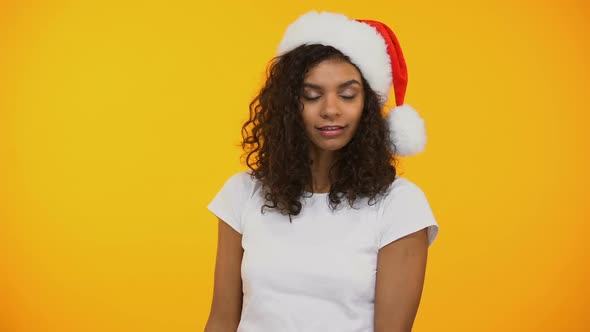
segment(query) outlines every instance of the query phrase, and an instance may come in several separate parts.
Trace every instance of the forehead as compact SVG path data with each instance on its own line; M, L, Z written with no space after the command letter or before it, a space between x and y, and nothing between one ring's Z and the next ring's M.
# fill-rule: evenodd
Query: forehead
M357 68L349 62L339 59L328 59L330 60L325 60L312 67L305 76L304 82L324 86L339 85L339 84L353 79L361 82L361 75Z

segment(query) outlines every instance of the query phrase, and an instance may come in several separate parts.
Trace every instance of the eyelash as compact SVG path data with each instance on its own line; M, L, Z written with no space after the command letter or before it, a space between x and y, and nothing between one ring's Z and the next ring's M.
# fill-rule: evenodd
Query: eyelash
M318 100L321 96L314 97L312 98L305 96L303 96L304 99L308 101L314 101ZM340 97L346 100L352 100L356 98L356 96L348 96L340 95Z

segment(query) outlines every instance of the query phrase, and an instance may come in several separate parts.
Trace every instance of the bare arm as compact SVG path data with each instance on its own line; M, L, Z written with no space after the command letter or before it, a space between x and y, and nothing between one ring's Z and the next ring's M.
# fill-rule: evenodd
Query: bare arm
M213 299L210 314L205 328L205 332L236 332L241 315L242 297L241 262L242 262L243 250L241 243L242 236L222 220L218 218L218 242L215 271Z
M428 242L426 228L397 240L385 246L379 251L377 265L375 304L375 332L410 332L418 309L423 287L427 258Z

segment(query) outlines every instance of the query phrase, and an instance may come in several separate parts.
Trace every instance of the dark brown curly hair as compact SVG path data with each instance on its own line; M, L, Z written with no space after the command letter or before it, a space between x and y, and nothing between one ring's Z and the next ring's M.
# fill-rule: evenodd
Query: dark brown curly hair
M303 107L300 99L305 75L313 67L324 60L338 59L352 63L348 57L334 47L316 44L299 46L291 51L272 59L269 65L265 84L250 104L249 120L242 126L242 147L244 151L242 158L252 171L252 177L262 182L266 203L260 208L263 214L265 208L276 208L281 214L298 215L302 207L300 199L305 193L305 187L312 187L311 161L308 153L311 142L306 135L301 114ZM330 208L335 209L346 198L351 208L358 197L369 197L369 204L375 204L378 196L383 194L395 178L397 161L391 147L389 129L381 113L383 107L377 94L371 88L361 73L365 99L363 112L356 132L349 143L338 151L336 160L329 173L331 186L329 194Z

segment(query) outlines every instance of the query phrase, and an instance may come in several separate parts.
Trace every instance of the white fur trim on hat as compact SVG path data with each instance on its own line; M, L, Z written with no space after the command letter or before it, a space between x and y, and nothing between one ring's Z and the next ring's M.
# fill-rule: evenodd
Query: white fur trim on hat
M402 156L409 156L423 151L425 147L427 138L424 122L416 110L414 110L411 106L404 104L389 111L386 117L387 122L389 126L392 141L396 148L396 154Z
M392 84L392 77L390 60L387 50L387 44L379 32L368 24L349 19L344 15L335 13L311 11L301 16L288 27L279 45L277 55L281 55L294 49L304 44L320 44L334 47L350 58L351 60L360 70L372 89L379 94L382 102L386 103Z

